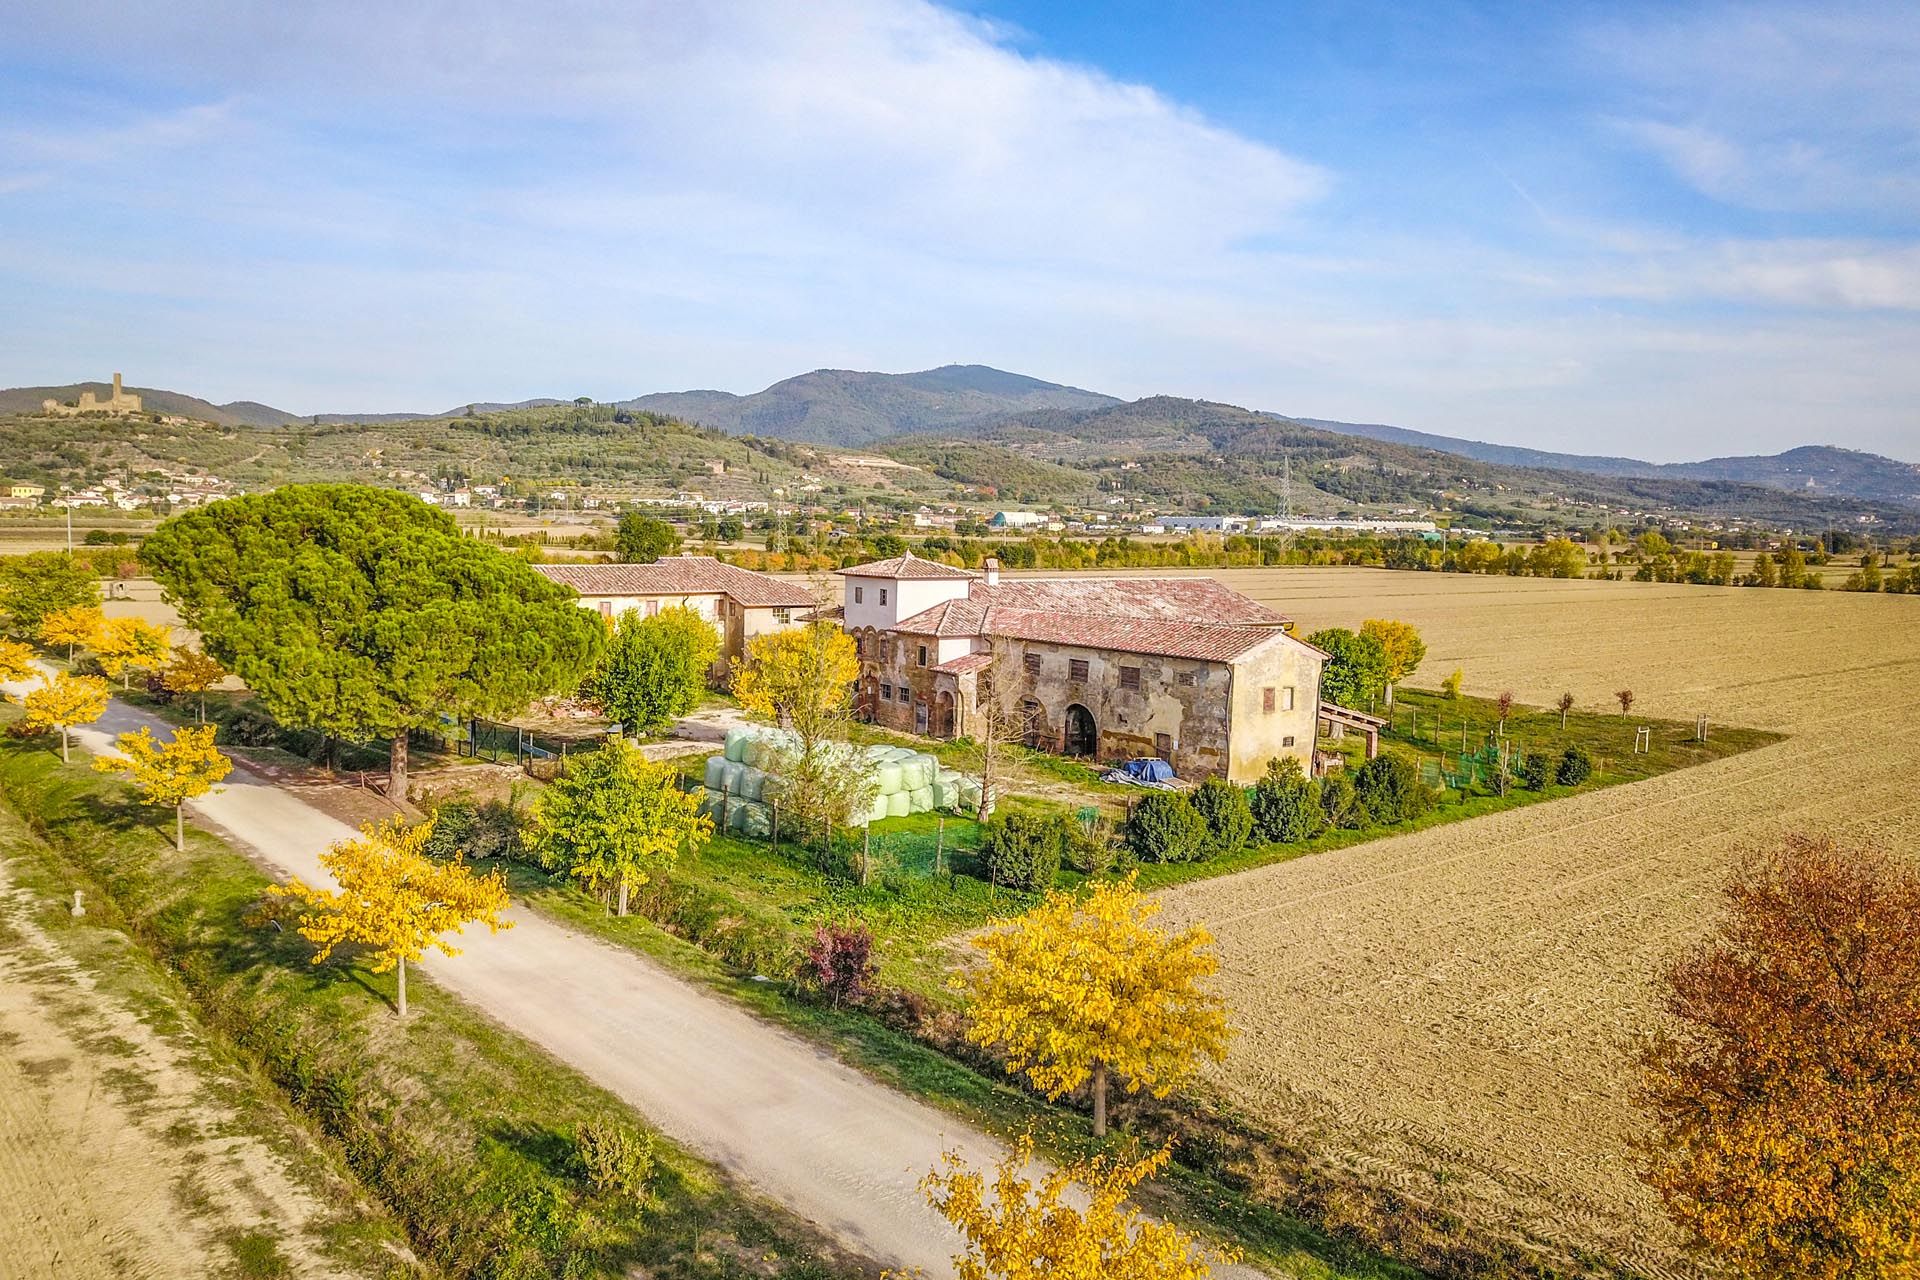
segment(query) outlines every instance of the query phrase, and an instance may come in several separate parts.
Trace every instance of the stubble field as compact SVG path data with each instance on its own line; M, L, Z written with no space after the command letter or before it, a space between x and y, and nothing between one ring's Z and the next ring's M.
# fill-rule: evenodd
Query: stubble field
M1920 598L1342 570L1216 572L1215 576L1290 613L1305 631L1384 615L1419 625L1431 649L1415 684L1432 685L1459 666L1468 691L1547 705L1568 689L1587 707L1609 706L1615 689L1633 688L1636 712L1777 729L1789 740L1700 768L1192 885L1168 895L1172 914L1206 922L1219 938L1224 984L1240 1032L1215 1085L1269 1128L1418 1198L1564 1246L1597 1250L1650 1275L1687 1274L1674 1234L1634 1176L1631 1041L1657 1020L1654 973L1712 924L1720 884L1741 847L1794 828L1872 839L1920 855Z

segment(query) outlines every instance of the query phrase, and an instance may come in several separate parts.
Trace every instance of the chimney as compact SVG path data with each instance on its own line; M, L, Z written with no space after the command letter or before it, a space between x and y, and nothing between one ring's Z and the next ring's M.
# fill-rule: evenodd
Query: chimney
M999 575L1000 566L997 557L988 557L984 562L985 580L986 586L997 586L999 582Z

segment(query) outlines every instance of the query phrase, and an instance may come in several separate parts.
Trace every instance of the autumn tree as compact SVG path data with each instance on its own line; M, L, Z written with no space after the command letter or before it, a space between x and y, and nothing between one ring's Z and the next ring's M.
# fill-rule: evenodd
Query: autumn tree
M955 1151L944 1152L941 1164L919 1183L930 1204L965 1237L967 1251L952 1258L958 1280L1065 1280L1070 1277L1104 1280L1207 1280L1214 1266L1235 1261L1235 1254L1208 1248L1173 1225L1150 1218L1126 1201L1136 1186L1164 1168L1170 1160L1170 1148L1145 1156L1099 1156L1062 1168L1033 1170L1035 1161L1031 1136L1023 1136L994 1169L991 1184Z
M123 689L128 688L133 670L158 670L166 663L171 653L170 628L138 617L129 616L109 619L102 624L92 645L95 655L108 675L122 680Z
M713 822L699 813L697 796L679 789L676 771L668 764L649 761L637 746L617 738L576 763L544 791L534 807L527 845L549 867L563 870L597 890L612 889L617 893L617 913L627 915L630 891L685 856L692 856L712 837Z
M1568 716L1576 701L1575 696L1569 691L1561 694L1556 704L1556 708L1560 714L1562 731L1567 730Z
M98 757L93 762L95 770L123 775L139 789L146 804L157 807L172 806L176 817L175 850L184 851L184 803L208 792L231 772L232 762L214 746L215 727L177 728L169 741L157 742L145 725L134 732L121 734L116 742L121 757Z
M225 679L228 673L218 662L200 650L183 646L175 651L173 661L162 674L162 682L168 691L177 695L197 695L199 720L203 725L206 721L206 693Z
M712 625L689 608L673 607L646 618L633 609L623 613L597 667L582 691L600 705L606 715L634 733L655 734L696 707L708 686L708 678L719 651L719 637Z
M434 947L449 957L461 954L441 935L461 932L467 923L484 923L494 933L513 924L499 918L510 903L501 873L477 877L459 856L437 861L423 852L432 835L432 819L411 827L396 817L383 824L367 824L358 838L336 842L319 859L340 886L338 891L312 887L297 878L268 890L273 896L292 899L304 909L297 931L319 947L312 963L323 963L343 943L367 947L372 973L397 970L397 1013L403 1018L407 1012L406 965Z
M37 729L57 729L60 734L62 761L70 763L70 732L73 727L94 722L105 713L110 699L109 687L102 678L87 676L77 677L60 671L22 698L26 724Z
M1749 854L1723 891L1726 910L1714 935L1671 967L1663 978L1668 1027L1643 1043L1641 1096L1655 1127L1643 1175L1673 1217L1700 1245L1739 1277L1817 1280L1904 1280L1920 1268L1920 948L1920 870L1879 850L1844 847L1829 838L1790 834L1774 849Z
M444 717L511 716L537 696L576 689L604 639L604 626L578 604L571 590L545 578L519 559L461 533L450 515L406 494L350 484L317 484L218 501L165 522L142 544L140 555L189 625L201 633L204 651L245 683L263 709L285 726L316 729L336 739L389 742L391 794L405 797L408 731L437 727Z
M1426 647L1416 628L1402 620L1370 619L1363 622L1360 636L1372 638L1379 647L1383 658L1383 683L1385 705L1392 707L1395 684L1413 675L1426 655Z
M69 663L73 660L77 649L93 646L105 622L100 609L92 604L75 604L51 611L44 615L39 626L38 637L42 643L51 646L65 646Z
M88 564L65 552L42 552L0 558L0 610L4 610L12 629L22 634L35 636L47 615L71 607L98 606L100 600L97 576Z
M732 686L734 696L747 710L773 719L793 734L793 746L776 748L777 762L771 770L782 779L781 803L811 828L815 824L845 823L866 809L878 785L865 759L846 742L851 723L852 691L859 674L859 661L854 639L835 624L823 620L750 639L745 657L735 662Z
M33 651L27 644L0 637L0 681L9 682L24 681L36 673Z
M1616 692L1614 696L1620 704L1622 715L1629 714L1636 698L1632 690L1623 689Z
M1328 658L1323 667L1321 693L1326 700L1349 708L1357 707L1379 691L1386 679L1387 658L1378 638L1340 628L1328 628L1307 636L1307 644L1326 653Z
M1209 933L1197 925L1172 935L1152 923L1161 905L1139 893L1132 878L1094 885L1083 899L1056 890L1032 910L972 939L986 961L954 981L972 997L968 1039L981 1046L1000 1046L1010 1072L1023 1075L1053 1100L1092 1080L1094 1135L1105 1134L1109 1072L1123 1076L1128 1093L1144 1089L1161 1098L1192 1075L1202 1057L1221 1058L1229 1035L1222 1003L1201 984L1218 970Z

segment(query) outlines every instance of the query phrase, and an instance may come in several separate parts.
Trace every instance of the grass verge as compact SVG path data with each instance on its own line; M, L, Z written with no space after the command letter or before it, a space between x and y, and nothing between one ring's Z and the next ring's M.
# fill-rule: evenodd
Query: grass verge
M175 976L199 1017L277 1087L402 1226L427 1275L494 1280L643 1274L663 1280L805 1279L873 1274L862 1260L839 1256L805 1224L746 1192L704 1162L655 1133L656 1166L641 1198L595 1190L576 1162L574 1136L585 1122L615 1120L647 1134L645 1122L623 1103L417 977L404 1025L390 1012L391 975L371 975L350 959L314 967L303 939L248 920L269 878L220 839L194 832L184 855L171 851L123 786L60 763L39 744L0 739L0 792L26 822L69 887L86 888L96 922L123 930Z

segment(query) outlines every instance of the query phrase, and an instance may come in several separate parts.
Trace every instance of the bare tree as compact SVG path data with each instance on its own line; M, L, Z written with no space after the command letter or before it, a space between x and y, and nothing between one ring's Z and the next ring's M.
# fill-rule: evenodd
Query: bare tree
M1557 708L1560 713L1563 732L1566 730L1569 712L1575 704L1575 696L1570 692L1564 692L1560 697L1557 704Z
M979 745L981 798L977 814L980 821L990 819L997 802L997 790L1005 764L1005 746L1025 744L1033 728L1034 712L1015 681L1009 678L995 681L994 672L1008 655L1003 649L996 651L995 665L978 674L975 715L970 726L970 735Z
M1616 692L1615 696L1620 704L1622 715L1629 714L1635 699L1634 693L1629 689L1623 689Z

